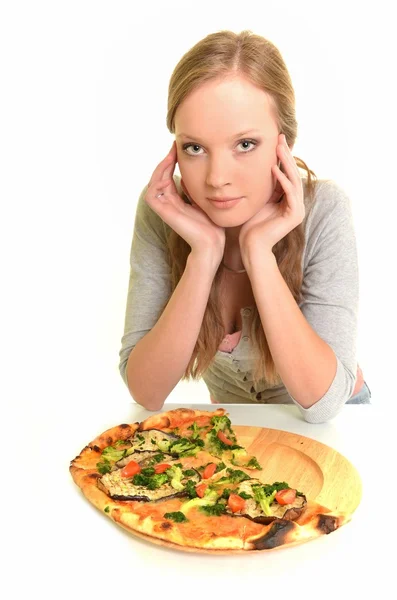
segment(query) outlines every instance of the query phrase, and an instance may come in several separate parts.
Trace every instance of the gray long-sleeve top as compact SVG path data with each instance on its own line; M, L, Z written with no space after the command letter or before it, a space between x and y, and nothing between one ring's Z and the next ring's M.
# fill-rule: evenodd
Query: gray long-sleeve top
M255 358L255 351L250 336L250 324L252 307L242 307L242 333L240 341L231 353L218 350L212 363L202 376L215 401L223 403L293 403L298 406L305 420L313 423L324 422L336 415L351 396L355 385L357 368L356 353L358 298L358 272L356 242L349 197L334 181L321 179L317 181L314 203L306 213L304 221L305 235L305 246L302 261L303 271L302 300L299 305L304 316L315 331L334 351L337 361L337 369L333 380L325 395L309 408L305 409L289 394L284 385L270 386L264 379L254 388L252 374ZM135 217L135 223L130 256L130 275L125 320L124 334L121 341L119 368L122 377L127 386L126 367L129 354L136 344L155 325L171 295L170 270L166 257L166 237L170 228L149 206L144 200L147 189L146 185L140 194ZM177 188L181 193L180 176L173 175ZM306 185L302 179L307 207Z

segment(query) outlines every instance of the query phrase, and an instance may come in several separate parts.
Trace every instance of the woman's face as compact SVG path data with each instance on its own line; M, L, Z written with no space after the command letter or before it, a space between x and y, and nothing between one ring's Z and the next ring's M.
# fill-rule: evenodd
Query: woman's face
M211 81L204 84L187 96L177 109L175 117L175 133L177 145L177 158L182 179L189 196L218 226L235 227L243 224L261 209L271 197L277 181L270 168L278 162L276 151L279 132L267 93L240 77L231 79ZM225 197L242 198L226 209L212 202L207 198L220 198Z

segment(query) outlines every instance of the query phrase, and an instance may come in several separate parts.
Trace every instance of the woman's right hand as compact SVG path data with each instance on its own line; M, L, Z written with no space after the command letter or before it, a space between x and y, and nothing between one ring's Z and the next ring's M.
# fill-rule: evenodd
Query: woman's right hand
M191 246L192 251L196 254L211 252L212 258L219 258L219 264L223 257L225 242L225 229L215 224L202 209L195 204L190 205L184 202L179 194L174 181L173 176L177 160L176 142L174 141L170 152L159 164L154 171L150 180L145 198L147 203L160 217L166 223Z

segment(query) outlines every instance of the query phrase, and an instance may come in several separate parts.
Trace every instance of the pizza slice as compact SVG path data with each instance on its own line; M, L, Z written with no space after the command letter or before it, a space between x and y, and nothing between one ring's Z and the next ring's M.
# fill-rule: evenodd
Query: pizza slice
M343 523L343 516L327 514L327 509L307 500L303 492L290 487L287 482L265 482L260 478L261 465L255 456L249 455L245 448L239 444L231 423L224 409L213 411L201 411L182 408L150 416L141 423L123 424L106 431L89 444L71 463L70 469L73 479L90 501L121 526L153 541L185 549L234 551L261 550L297 543L334 530Z

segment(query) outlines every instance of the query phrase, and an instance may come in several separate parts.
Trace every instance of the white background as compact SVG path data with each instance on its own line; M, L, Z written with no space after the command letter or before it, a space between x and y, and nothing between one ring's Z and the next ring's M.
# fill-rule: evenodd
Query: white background
M390 2L272 2L110 2L81 0L64 2L2 2L0 11L1 107L0 161L1 175L1 323L3 404L31 423L80 409L123 406L132 400L117 370L129 274L129 256L137 198L156 166L167 153L174 138L165 126L168 83L173 69L183 54L206 34L222 29L250 29L275 43L286 61L296 92L299 129L294 154L302 158L319 177L332 178L349 193L353 206L359 255L361 290L358 357L376 404L395 404L394 369L396 326L394 294L396 219L395 148L395 64L396 46ZM208 401L208 390L203 383L179 383L167 401Z
M358 357L376 405L395 413L396 398L394 380L396 327L394 285L396 266L395 71L396 41L392 2L304 1L163 1L159 2L49 1L0 1L0 110L1 404L3 458L0 503L4 502L1 536L8 577L1 586L8 598L27 597L17 589L22 586L36 597L45 577L46 589L39 597L69 597L72 588L80 599L79 577L100 589L108 589L116 575L115 593L136 592L137 572L106 570L109 548L103 542L102 523L90 522L91 508L77 493L68 471L69 461L104 428L122 422L132 400L117 370L129 274L129 256L137 198L156 166L168 152L173 139L165 125L169 76L182 55L207 34L221 29L250 30L273 41L284 57L296 90L299 129L294 154L302 158L319 177L332 178L352 197L359 255L361 292ZM205 402L209 396L203 382L178 384L167 402ZM312 594L327 597L328 579L342 585L331 565L321 571L313 564ZM97 567L85 572L86 552L97 552ZM115 552L123 552L122 543L111 529ZM131 560L133 543L129 539L123 562ZM379 548L368 544L369 565ZM157 559L176 566L174 556Z

